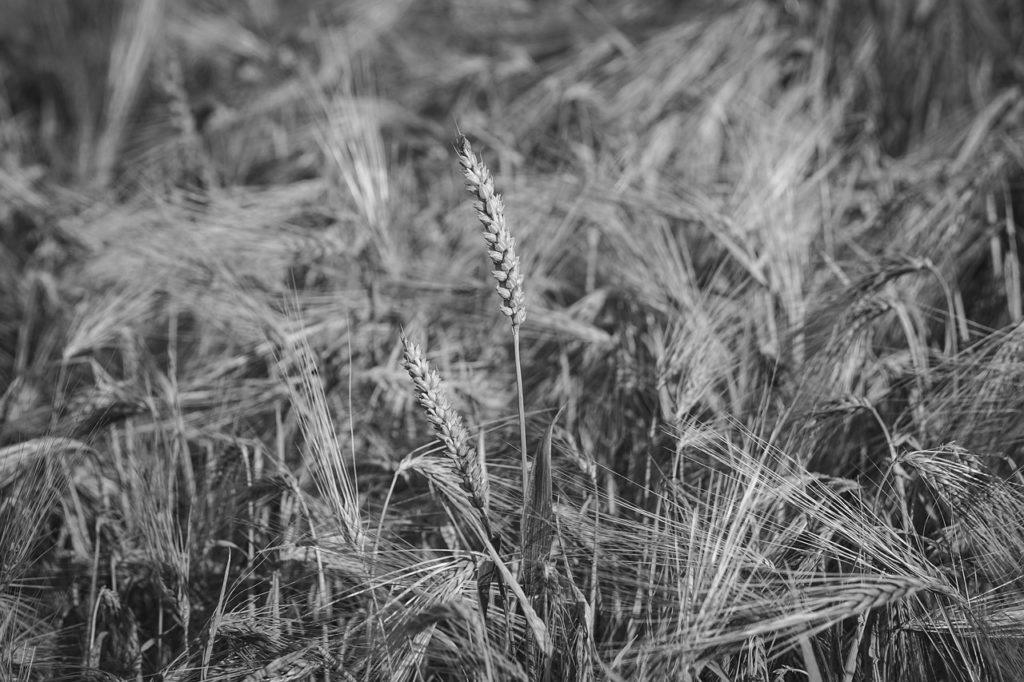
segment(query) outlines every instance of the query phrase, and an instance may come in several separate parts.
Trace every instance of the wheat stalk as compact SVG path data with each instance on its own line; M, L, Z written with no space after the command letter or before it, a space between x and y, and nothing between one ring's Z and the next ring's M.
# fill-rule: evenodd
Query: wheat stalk
M515 248L515 241L507 227L504 215L504 205L500 195L495 192L492 175L483 161L474 154L467 138L461 135L455 145L460 164L463 168L468 190L477 198L476 208L478 217L482 224L489 257L495 269L491 271L497 282L496 289L501 299L500 311L511 320L512 327L520 428L521 466L522 486L525 494L528 489L529 479L524 397L519 330L526 316L522 274ZM527 503L524 508L521 524L525 533Z
M417 401L424 411L437 437L445 446L445 452L461 479L462 487L467 494L472 505L480 510L486 527L489 504L489 484L485 468L477 452L471 445L468 431L461 417L451 404L438 372L428 363L419 345L411 341L403 334L401 338L404 349L404 366L412 379Z

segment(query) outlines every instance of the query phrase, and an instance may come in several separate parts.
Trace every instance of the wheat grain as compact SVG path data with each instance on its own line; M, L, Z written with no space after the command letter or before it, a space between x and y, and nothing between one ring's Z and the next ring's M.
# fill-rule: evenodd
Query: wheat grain
M502 300L500 311L511 320L514 330L518 330L526 316L522 275L515 249L515 240L506 226L503 201L500 195L495 193L492 175L481 159L475 156L467 138L463 136L456 141L456 149L467 183L467 188L478 200L476 207L479 218L484 228L484 237L492 264L495 268L492 273L497 282L497 291Z
M462 480L462 486L474 507L482 510L485 520L489 502L489 483L484 469L475 450L470 444L469 434L461 417L450 403L438 372L426 361L422 349L403 334L402 339L404 350L404 366L413 380L415 393L419 405L423 408L436 436L445 445L445 452Z

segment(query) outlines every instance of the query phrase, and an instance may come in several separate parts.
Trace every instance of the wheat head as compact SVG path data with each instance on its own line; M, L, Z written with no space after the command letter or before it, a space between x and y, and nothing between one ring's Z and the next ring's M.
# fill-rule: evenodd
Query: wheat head
M518 258L515 251L515 240L511 235L505 223L503 202L500 195L495 193L492 175L483 161L474 154L467 138L463 136L456 141L456 151L467 182L467 188L477 199L476 209L483 228L489 256L494 267L492 273L497 282L497 291L502 301L500 311L511 320L513 328L516 332L526 317L522 276Z
M445 452L461 479L463 490L468 494L471 504L481 511L485 522L489 505L489 484L486 473L476 450L471 444L468 431L462 419L449 400L439 374L427 361L419 345L411 341L403 333L404 365L412 380L417 401L424 411L437 437L445 447Z

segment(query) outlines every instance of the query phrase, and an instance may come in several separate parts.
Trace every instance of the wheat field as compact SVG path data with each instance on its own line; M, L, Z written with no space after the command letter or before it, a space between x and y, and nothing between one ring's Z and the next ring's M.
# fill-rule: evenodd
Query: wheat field
M1015 0L550 0L180 0L0 0L0 680L208 681L677 680L692 682L976 682L1024 680L1024 296L1024 8Z

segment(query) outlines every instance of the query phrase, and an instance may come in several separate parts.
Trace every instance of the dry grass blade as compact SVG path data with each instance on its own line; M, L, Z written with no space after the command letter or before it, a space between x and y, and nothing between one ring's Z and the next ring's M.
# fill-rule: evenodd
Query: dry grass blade
M376 251L376 256L386 271L396 276L400 271L390 219L392 187L388 173L386 151L380 132L381 117L374 99L357 97L356 84L364 79L353 75L354 83L343 86L338 92L320 93L324 116L319 131L321 146L330 164L330 174L338 177L335 184L353 205L362 218L360 224L366 231L366 239Z
M317 484L325 499L329 501L336 522L346 542L361 555L365 539L363 532L358 495L355 482L342 455L342 449L338 440L313 352L305 338L292 344L280 329L268 323L267 334L281 343L291 357L279 357L278 366L287 377L290 362L294 364L294 371L300 376L286 382L293 406L309 450L309 467L315 474Z
M524 591L533 600L546 624L550 627L549 619L554 605L550 603L552 592L549 579L552 572L551 549L555 534L552 481L552 440L555 427L564 408L560 408L550 424L543 443L540 456L536 459L532 474L532 482L526 504L525 523L522 541L523 565L522 569ZM529 641L527 649L528 663L532 671L543 680L551 676L551 661L549 657L533 653L535 642Z
M164 0L148 0L124 6L121 23L111 50L110 65L107 82L108 93L103 130L97 142L92 166L93 180L98 187L105 187L111 178L122 138L133 103L140 91L153 48L159 39L165 4Z
M524 587L529 595L543 593L544 574L550 567L551 548L555 533L552 480L552 438L557 421L564 408L561 408L549 426L543 443L540 456L536 460L533 469L531 486L527 500L526 523L522 543Z
M492 542L488 539L485 544L485 548L507 587L516 597L525 617L535 642L537 642L541 652L545 656L550 656L553 648L547 625L539 616L526 595L522 587L512 574Z
M491 586L496 583L502 596L502 604L504 605L507 601L507 591L495 564L493 560L489 559L483 559L478 563L476 583L478 602L482 614L486 618L490 602L490 594Z

